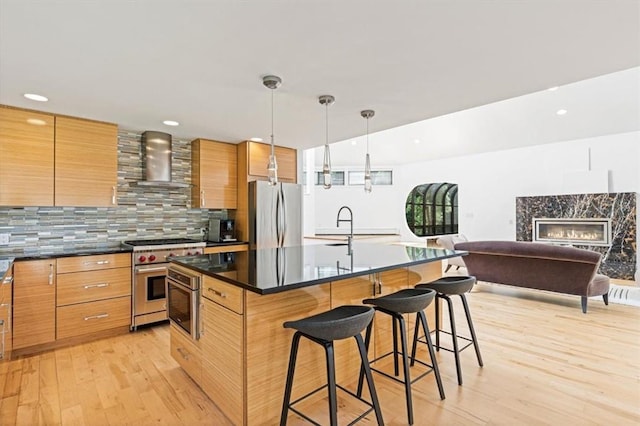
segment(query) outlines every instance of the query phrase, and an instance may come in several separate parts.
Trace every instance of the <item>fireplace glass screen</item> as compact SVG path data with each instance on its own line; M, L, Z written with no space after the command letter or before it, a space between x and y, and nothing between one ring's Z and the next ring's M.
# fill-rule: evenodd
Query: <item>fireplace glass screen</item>
M559 243L581 245L597 245L606 246L611 244L611 223L610 219L563 219L541 218L533 218L533 241Z

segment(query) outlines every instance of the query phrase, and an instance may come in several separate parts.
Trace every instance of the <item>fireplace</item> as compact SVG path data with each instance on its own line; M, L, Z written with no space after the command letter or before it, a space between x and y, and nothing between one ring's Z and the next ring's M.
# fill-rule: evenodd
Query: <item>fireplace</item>
M533 218L533 241L542 242L579 245L596 246L607 246L611 245L611 220L607 218L584 219L568 218Z

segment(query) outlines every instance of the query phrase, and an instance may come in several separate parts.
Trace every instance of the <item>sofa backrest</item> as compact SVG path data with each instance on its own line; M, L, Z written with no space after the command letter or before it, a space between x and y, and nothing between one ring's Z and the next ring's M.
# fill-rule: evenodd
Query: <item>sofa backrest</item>
M469 275L475 276L478 280L544 290L557 291L570 294L586 295L588 286L597 272L601 257L600 253L576 248L539 243L516 241L475 241L458 243L454 246L456 250L463 250L469 253L464 259Z

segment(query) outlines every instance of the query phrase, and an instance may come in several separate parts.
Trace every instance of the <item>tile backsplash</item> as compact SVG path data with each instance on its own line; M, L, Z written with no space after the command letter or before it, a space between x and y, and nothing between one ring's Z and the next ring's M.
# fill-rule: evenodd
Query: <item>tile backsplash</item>
M118 207L0 207L0 233L10 233L9 245L0 245L0 251L54 251L62 249L117 245L124 240L135 239L179 237L201 239L210 218L227 218L228 212L223 210L191 209L191 188L142 187L134 184L143 178L143 168L141 150L141 132L118 130ZM172 181L191 184L191 141L174 138L172 142Z

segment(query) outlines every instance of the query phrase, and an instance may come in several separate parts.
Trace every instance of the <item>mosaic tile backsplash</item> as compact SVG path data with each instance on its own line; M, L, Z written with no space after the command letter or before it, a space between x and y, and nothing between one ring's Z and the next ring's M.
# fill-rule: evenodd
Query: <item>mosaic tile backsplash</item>
M637 193L604 193L600 194L584 194L530 197L516 197L516 239L520 241L532 241L532 218L611 218L612 234L612 244L608 246L574 246L600 252L603 256L599 272L612 278L628 280L633 280L636 269L637 218L636 214L637 204Z
M118 130L118 206L97 208L49 207L30 207L16 208L0 207L0 233L10 233L10 246L0 246L0 252L53 252L77 248L92 248L98 246L114 246L123 241L131 239L170 238L175 237L201 239L210 218L227 218L227 210L191 209L191 188L168 188L135 186L135 182L143 179L143 168L141 150L141 132ZM174 138L172 142L172 181L191 184L191 141Z

